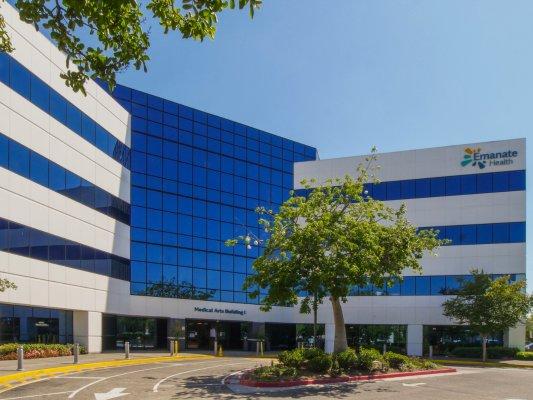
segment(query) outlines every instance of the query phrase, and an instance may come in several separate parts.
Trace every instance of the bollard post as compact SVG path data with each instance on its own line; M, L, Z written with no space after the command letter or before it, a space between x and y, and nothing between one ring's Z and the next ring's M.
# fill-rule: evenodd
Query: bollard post
M23 365L24 353L23 346L21 345L19 345L17 349L17 370L20 371L24 370Z
M131 342L127 341L125 343L125 359L130 359L130 343Z
M257 341L256 344L256 356L259 356L260 352L260 341Z
M260 341L260 354L262 358L264 355L264 350L263 345L264 347L264 342L262 341Z
M73 348L74 364L78 364L79 362L79 350L80 348L78 343L75 343Z
M175 341L175 350L176 356L179 352L179 341L177 338Z
M215 338L214 343L214 356L217 356L218 354L218 342Z
M431 344L429 347L429 358L432 359L433 357L433 347Z
M383 356L387 351L387 345L385 342L383 345Z
M174 340L169 340L170 354L170 356L174 356Z

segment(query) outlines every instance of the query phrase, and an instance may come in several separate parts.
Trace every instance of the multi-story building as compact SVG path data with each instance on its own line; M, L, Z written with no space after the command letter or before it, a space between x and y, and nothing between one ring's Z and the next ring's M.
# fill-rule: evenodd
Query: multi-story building
M87 83L87 97L66 87L58 74L65 69L65 57L34 28L21 22L14 8L5 4L0 8L15 46L13 54L0 54L0 276L14 282L18 288L0 293L0 341L82 342L92 353L121 346L127 339L137 348L166 347L168 337L179 337L188 349L209 348L214 333L226 348L246 348L252 339L265 336L270 349L290 348L310 330L311 316L299 314L297 308L276 307L267 314L259 310L260 299L251 299L241 287L260 249L224 246L224 240L246 233L263 238L253 209L259 205L276 209L303 177L325 178L353 172L360 157L317 161L317 149L121 85L111 95L94 82ZM424 274L417 277L407 271L404 283L388 288L356 288L344 307L350 341L376 344L385 340L414 354L421 354L425 334L426 342L438 337L466 337L464 332L442 316L440 305L457 283L457 275L467 275L473 266L495 275L508 274L515 280L525 276L525 141L515 140L385 154L379 156L383 184L367 186L373 197L393 203L407 202L410 218L420 227L436 227L453 242L439 251L440 258L423 260ZM332 324L328 303L318 310L327 348L331 342ZM521 328L504 333L506 344L524 344ZM473 149L468 155L476 161L463 166L465 146Z

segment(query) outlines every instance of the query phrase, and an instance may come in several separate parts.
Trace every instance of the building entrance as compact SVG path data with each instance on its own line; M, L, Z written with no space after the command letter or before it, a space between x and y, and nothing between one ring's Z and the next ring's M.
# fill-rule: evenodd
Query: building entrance
M230 350L242 350L244 345L244 340L248 331L249 323L245 322L207 320L186 320L186 345L187 349L212 350L215 338L217 339L219 344L225 349Z

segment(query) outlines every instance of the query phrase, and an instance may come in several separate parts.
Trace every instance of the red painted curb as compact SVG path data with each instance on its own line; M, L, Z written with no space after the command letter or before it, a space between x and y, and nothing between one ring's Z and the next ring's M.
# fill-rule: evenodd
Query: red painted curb
M316 384L345 383L347 382L377 380L401 377L417 376L456 372L456 368L444 368L436 370L430 370L407 372L400 372L387 374L367 375L351 376L311 379L294 380L288 381L266 382L262 382L249 379L241 379L239 383L244 386L255 387L287 387L302 386Z

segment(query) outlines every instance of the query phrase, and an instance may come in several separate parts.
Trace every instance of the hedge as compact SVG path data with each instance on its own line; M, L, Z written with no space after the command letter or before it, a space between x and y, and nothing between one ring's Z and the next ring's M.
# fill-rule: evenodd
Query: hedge
M516 354L516 359L521 360L533 361L533 352L531 351L521 351Z
M13 360L17 359L17 348L22 345L24 352L24 358L29 359L53 357L65 356L69 356L73 354L73 344L25 344L9 343L0 345L0 360ZM86 348L80 345L80 354L86 354Z
M498 346L492 347L487 347L487 355L489 359L514 358L520 350L516 348L510 348ZM480 345L475 347L457 347L450 352L450 356L451 355L455 357L476 358L482 358L482 349Z

